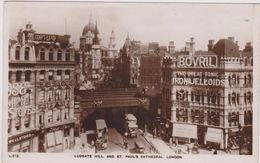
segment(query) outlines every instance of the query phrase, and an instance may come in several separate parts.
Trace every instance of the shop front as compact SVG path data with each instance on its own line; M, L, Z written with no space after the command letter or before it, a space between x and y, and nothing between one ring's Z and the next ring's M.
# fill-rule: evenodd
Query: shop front
M175 123L177 124L173 124L173 128L172 132L173 140L174 140L176 144L182 143L186 143L184 144L195 142L198 138L197 131L197 127L196 125L186 124L179 124Z
M74 144L74 131L73 124L67 124L69 125L65 125L53 127L46 129L42 131L39 137L39 149L41 149L41 152L61 152L67 149L70 149Z
M38 152L38 136L35 130L28 132L9 137L8 140L8 151L11 152Z

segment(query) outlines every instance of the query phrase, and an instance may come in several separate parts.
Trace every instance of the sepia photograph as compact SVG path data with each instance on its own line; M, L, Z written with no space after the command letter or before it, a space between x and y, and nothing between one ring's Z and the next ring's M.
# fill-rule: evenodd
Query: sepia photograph
M4 8L4 46L5 50L4 57L7 67L3 72L7 76L3 86L7 90L3 95L7 101L3 109L3 148L8 154L25 152L46 154L51 153L94 154L122 154L128 157L146 155L156 156L167 155L179 156L192 155L248 155L259 154L253 143L258 144L258 135L253 136L254 130L258 126L253 119L259 116L253 104L255 84L253 86L254 58L254 38L255 4L165 3L75 2L60 2L6 1Z

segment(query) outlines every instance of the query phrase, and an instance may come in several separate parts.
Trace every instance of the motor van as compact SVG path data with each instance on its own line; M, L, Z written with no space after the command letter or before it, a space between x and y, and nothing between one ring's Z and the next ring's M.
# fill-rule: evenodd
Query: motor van
M96 120L96 146L97 150L99 150L106 149L108 144L108 129L106 123L104 119L100 119Z
M128 138L129 137L137 137L137 129L138 131L137 118L132 114L125 114L125 132Z

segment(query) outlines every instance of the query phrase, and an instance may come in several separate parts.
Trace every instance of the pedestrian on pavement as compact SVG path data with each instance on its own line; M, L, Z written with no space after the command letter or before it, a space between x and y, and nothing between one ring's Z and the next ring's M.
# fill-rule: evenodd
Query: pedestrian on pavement
M97 145L96 140L94 143L95 153L97 153Z
M83 142L81 148L81 153L85 153L85 144Z
M217 155L217 150L216 150L212 153L215 155Z
M127 149L128 147L128 143L126 138L123 139L124 143L124 148Z

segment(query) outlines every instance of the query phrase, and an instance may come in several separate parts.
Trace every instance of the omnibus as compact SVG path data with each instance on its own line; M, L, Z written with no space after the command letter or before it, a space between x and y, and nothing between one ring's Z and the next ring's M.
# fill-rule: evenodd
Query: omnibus
M145 150L145 147L143 143L139 141L135 141L135 149L136 153L140 153L143 154Z
M137 137L137 130L138 128L137 121L136 117L132 114L125 114L125 132L128 137Z
M106 149L108 144L108 129L106 123L104 119L97 119L96 122L96 146L97 150L99 150Z

